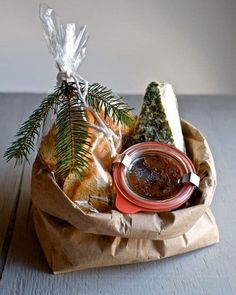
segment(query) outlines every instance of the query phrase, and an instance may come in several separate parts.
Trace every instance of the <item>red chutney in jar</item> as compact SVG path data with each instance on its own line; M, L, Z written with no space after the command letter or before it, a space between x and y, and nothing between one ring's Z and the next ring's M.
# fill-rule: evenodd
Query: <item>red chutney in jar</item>
M126 173L126 177L127 183L130 189L139 196L146 199L160 201L169 199L175 196L182 186L179 181L181 177L181 172L175 159L166 155L160 154L149 154L143 155L137 158L133 161L131 166Z

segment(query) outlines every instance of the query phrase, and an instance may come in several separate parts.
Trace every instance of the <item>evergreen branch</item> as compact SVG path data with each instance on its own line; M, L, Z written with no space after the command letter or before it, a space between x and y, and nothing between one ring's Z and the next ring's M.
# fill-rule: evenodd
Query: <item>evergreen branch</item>
M90 145L89 141L90 137L88 131L88 123L84 120L85 114L83 109L78 103L78 96L72 91L67 92L67 87L71 84L67 84L64 89L64 94L63 101L58 114L56 123L57 127L56 152L57 164L56 168L56 172L63 178L67 176L70 172L74 172L80 175L83 170L88 167L89 158L90 152Z
M34 150L35 144L35 140L39 135L42 124L42 121L44 125L47 116L50 110L55 110L57 103L58 95L57 90L53 93L44 98L40 105L31 115L28 120L24 122L15 136L17 139L13 141L11 145L7 150L3 156L7 158L7 162L14 158L16 159L16 164L22 164L25 158L28 162L28 156L30 152Z
M113 122L121 123L121 124L126 126L132 123L133 119L130 114L131 108L124 102L122 97L116 96L113 94L112 90L109 89L103 86L98 83L94 83L94 84L89 85L87 97L86 98L88 105L95 109L95 110L99 112L102 111L104 112L104 119L105 119L109 116L112 118Z
M4 156L9 160L15 158L17 163L22 163L25 158L28 162L28 154L34 149L36 137L38 137L48 115L49 111L54 110L57 114L56 129L57 127L56 146L56 161L57 159L56 171L57 175L64 178L70 173L76 173L79 177L81 172L88 167L90 158L90 140L89 127L92 128L87 120L85 110L89 109L97 119L99 131L103 132L107 139L112 152L115 150L112 132L106 125L100 117L99 112L104 113L104 119L110 116L114 122L128 125L133 120L130 114L130 109L128 105L124 103L121 97L117 97L108 89L97 83L90 85L86 99L86 106L81 99L76 83L72 82L63 81L60 86L51 94L44 98L40 105L22 125L16 135L16 139L7 150Z

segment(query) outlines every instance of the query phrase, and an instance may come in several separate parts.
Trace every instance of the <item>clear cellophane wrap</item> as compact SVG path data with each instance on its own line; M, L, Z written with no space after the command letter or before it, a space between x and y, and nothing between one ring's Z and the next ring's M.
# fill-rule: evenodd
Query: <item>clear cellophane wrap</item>
M121 122L117 123L115 119L114 110L108 114L104 104L100 107L91 107L88 102L87 98L89 85L87 81L77 73L80 65L84 59L88 38L86 26L77 26L75 23L65 24L58 18L53 10L45 4L40 5L40 17L44 31L45 37L49 51L54 57L58 69L57 82L59 88L63 82L72 83L78 97L78 104L73 108L77 107L84 110L84 121L86 121L87 131L89 135L87 141L90 147L88 152L87 146L81 147L81 152L84 158L89 159L87 162L88 167L82 168L79 175L75 169L62 177L57 172L57 128L55 123L57 118L57 112L50 112L42 133L42 142L39 149L38 156L43 163L45 168L52 172L58 184L62 190L79 208L85 212L105 212L114 208L114 192L112 186L111 170L113 161L125 144L127 138L133 127L125 127ZM96 105L101 105L101 99ZM113 94L114 99L117 96ZM110 104L114 103L115 99Z

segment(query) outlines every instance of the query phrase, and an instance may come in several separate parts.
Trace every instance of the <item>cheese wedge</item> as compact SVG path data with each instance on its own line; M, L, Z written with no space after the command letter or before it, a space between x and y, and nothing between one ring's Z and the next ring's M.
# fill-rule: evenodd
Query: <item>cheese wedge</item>
M133 135L133 139L132 142L133 144L141 142L154 141L172 145L184 152L185 152L185 146L181 126L179 114L178 109L177 100L172 87L170 84L161 82L153 82L148 85L145 95L143 103L140 114L137 120Z

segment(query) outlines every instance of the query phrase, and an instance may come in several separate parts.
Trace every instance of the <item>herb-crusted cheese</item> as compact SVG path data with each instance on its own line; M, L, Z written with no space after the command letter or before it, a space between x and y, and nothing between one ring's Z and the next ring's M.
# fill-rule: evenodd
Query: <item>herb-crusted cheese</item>
M177 100L174 93L172 86L170 84L159 82L153 82L148 85L145 95L143 103L139 117L138 117L133 135L133 143L145 142L150 141L155 141L167 144L173 145L182 151L185 151L185 147L182 132L178 110Z

